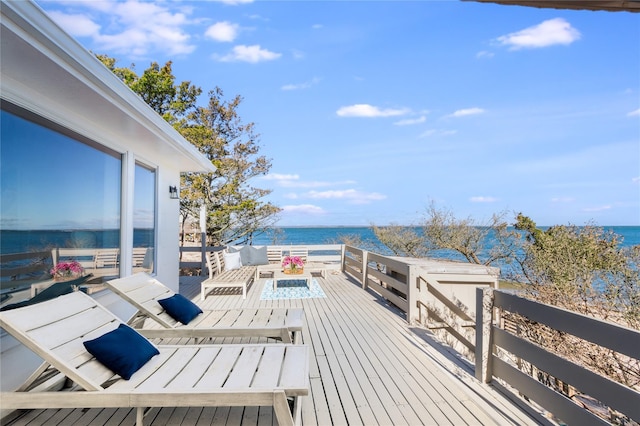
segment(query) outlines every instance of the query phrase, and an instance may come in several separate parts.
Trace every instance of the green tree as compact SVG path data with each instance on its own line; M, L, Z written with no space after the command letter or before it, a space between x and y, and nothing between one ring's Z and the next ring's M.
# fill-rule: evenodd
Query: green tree
M250 242L252 238L273 226L281 209L268 202L261 201L272 191L251 186L250 182L253 178L267 174L272 166L270 160L260 154L259 135L255 133L253 123L244 124L237 112L243 97L238 96L226 102L222 89L218 87L208 93L209 99L206 107L198 106L198 98L203 90L187 81L176 84L171 61L161 67L155 61L139 76L135 73L133 64L130 68L116 67L116 60L104 55L96 55L100 60L148 104L212 161L217 169L214 173L186 173L181 177L180 206L183 225L189 219L198 219L201 204L207 207L207 236L209 244L222 245L233 241Z
M614 320L635 328L640 328L640 306L637 302L640 296L640 265L639 261L640 246L630 247L622 247L619 235L592 224L583 226L567 225L552 226L545 230L538 229L531 219L519 213L516 218L515 228L524 232L525 240L522 253L518 261L521 268L520 281L526 284L524 292L537 300L601 318Z
M238 240L243 243L250 243L252 238L273 226L278 217L279 208L268 202L260 201L272 191L253 187L250 183L251 179L268 173L271 167L271 161L260 153L259 137L255 132L253 123L244 124L238 113L238 108L242 101L242 97L238 96L229 101L225 100L223 90L218 87L209 92L209 104L205 107L199 107L193 116L194 124L183 129L183 134L210 159L217 169L214 173L188 173L182 176L183 197L185 208L192 208L202 202L206 204L209 215L207 223L207 235L211 244L224 244Z
M520 280L527 284L523 289L524 296L543 303L557 306L597 318L615 322L640 330L640 246L622 248L619 235L592 224L583 226L567 225L553 226L545 230L539 229L531 219L519 213L516 219L516 228L525 234L525 242L519 262L522 270ZM640 385L640 363L612 351L528 321L515 317L521 333L530 340L565 357L632 387Z
M126 84L160 115L178 130L188 124L192 114L196 109L197 101L202 92L201 88L195 86L188 81L184 81L177 85L172 70L171 60L161 67L158 63L154 62L139 76L135 73L133 64L128 68L116 67L116 60L105 55L97 55L98 59Z

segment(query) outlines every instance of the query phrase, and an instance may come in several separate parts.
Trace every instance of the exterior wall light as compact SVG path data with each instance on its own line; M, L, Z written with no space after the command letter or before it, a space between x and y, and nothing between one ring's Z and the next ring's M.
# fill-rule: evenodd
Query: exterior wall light
M179 199L178 191L176 186L170 186L169 189L170 198L173 199Z

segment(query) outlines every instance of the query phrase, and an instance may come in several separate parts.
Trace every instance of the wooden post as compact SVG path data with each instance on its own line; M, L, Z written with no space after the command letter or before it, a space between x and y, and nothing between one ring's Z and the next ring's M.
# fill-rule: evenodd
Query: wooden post
M361 268L362 274L362 288L366 290L368 286L367 281L367 277L368 259L367 261L368 256L368 252L363 250L362 253L362 264Z
M493 288L476 288L476 338L475 361L475 378L484 383L489 383L492 378L492 347L493 305Z
M418 302L419 298L419 290L418 286L419 282L419 277L418 268L414 265L408 265L407 284L408 291L407 298L408 306L407 321L410 325L419 322L420 314Z
M201 235L201 269L200 276L204 276L204 271L207 266L206 259L206 248L207 244L206 225L207 214L206 210L206 206L204 202L201 202L199 214L199 224Z
M206 237L206 233L204 232L202 233L201 234L201 267L200 276L202 276L206 274L204 272L207 267L206 259L207 253Z
M52 258L53 266L54 266L58 263L59 255L59 250L58 248L54 248L53 250L52 248Z

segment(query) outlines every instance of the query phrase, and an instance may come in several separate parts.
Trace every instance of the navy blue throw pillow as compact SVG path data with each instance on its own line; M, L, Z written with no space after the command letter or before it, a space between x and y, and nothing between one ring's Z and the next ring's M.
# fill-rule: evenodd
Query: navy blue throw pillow
M118 328L95 339L83 342L86 349L90 353L101 363L115 373L127 380L154 356L159 354L158 349L145 338L130 327L124 324L120 324Z
M157 300L160 304L171 317L185 325L192 321L197 316L203 312L199 307L188 299L177 293L168 298Z

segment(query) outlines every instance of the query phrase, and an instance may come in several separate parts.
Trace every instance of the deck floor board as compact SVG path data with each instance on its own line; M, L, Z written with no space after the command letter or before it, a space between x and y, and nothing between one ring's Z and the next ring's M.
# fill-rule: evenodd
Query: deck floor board
M302 342L310 346L310 395L303 398L302 419L303 426L348 425L531 425L538 424L516 405L493 388L476 382L471 373L471 366L456 359L446 348L435 341L427 330L407 324L403 313L372 292L363 290L354 280L334 270L324 278L316 277L326 294L326 298L279 300L259 300L267 278L260 279L249 287L246 299L236 289L217 289L201 302L199 282L205 277L181 277L180 292L206 309L298 307L305 310L305 329L302 334ZM210 425L221 426L244 425L277 426L272 407L237 407L229 408L193 407L150 409L145 418L145 424L154 426L167 425ZM22 426L31 425L135 425L136 409L53 410L31 410L9 424ZM212 343L256 343L270 341L264 338L228 338L211 339Z

